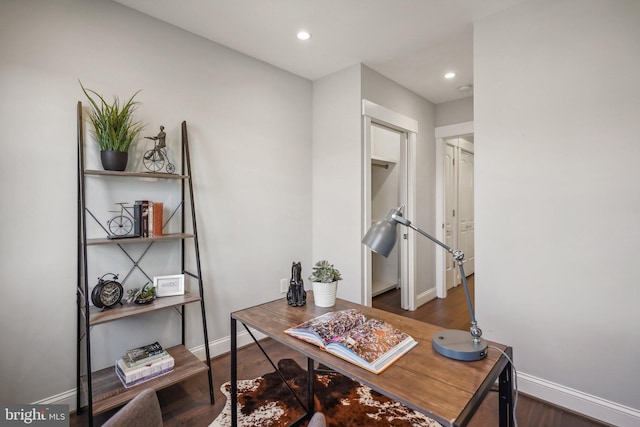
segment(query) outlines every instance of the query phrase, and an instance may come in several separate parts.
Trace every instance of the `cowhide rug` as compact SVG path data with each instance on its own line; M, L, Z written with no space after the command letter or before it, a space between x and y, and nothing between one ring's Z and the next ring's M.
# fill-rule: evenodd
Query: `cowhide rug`
M316 371L315 398L315 410L324 413L328 426L342 427L351 426L394 426L411 427L415 426L440 427L439 423L354 381L335 372L321 372L320 368ZM302 416L304 412L297 400L293 397L276 372L272 372L252 380L238 380L238 427L275 427L286 426ZM302 402L307 403L307 373L294 361L289 358L278 361L278 367ZM227 399L222 412L209 427L231 427L230 382L221 385L221 390Z

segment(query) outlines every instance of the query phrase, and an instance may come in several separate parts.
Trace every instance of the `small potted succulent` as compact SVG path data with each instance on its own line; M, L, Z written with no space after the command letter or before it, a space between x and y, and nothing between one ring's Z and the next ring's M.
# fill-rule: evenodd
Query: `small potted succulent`
M341 274L338 269L335 268L334 265L325 260L321 260L316 263L313 268L308 280L312 281L314 301L315 305L321 307L331 307L335 305L337 289L337 282L342 279Z
M92 90L86 88L80 83L82 90L90 102L91 110L89 117L93 127L92 134L98 142L101 152L101 160L105 170L125 171L128 160L128 152L131 145L136 139L144 126L140 122L133 119L133 115L139 103L133 100L139 91L122 104L116 96L111 104L106 101L103 96Z
M134 288L127 291L128 295L127 302L132 302L138 304L147 304L155 300L156 296L156 288L148 282L141 288Z

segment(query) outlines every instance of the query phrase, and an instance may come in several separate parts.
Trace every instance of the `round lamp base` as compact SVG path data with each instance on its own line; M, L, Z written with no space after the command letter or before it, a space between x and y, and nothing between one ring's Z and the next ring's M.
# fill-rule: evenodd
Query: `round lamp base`
M470 333L466 331L456 330L443 330L435 333L432 337L432 346L435 351L444 356L453 359L463 361L474 361L483 359L487 354L487 342L481 338L479 343L475 343Z

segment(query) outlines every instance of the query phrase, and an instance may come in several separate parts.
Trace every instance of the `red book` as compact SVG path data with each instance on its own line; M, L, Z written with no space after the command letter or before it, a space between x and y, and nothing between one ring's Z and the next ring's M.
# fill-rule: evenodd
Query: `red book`
M150 204L150 209L153 213L149 216L152 218L152 223L149 227L149 236L163 236L163 202L154 202Z

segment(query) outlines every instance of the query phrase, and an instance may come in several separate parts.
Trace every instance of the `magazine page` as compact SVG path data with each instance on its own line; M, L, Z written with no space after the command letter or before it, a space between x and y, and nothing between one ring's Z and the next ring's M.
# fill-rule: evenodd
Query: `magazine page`
M303 338L311 338L307 335L311 334L317 337L323 345L335 340L348 331L359 326L363 325L366 319L362 313L355 309L350 309L334 312L330 312L307 321L293 328L286 330L286 333Z
M401 343L408 339L413 340L409 335L395 328L387 322L377 319L370 319L363 324L350 330L343 336L333 339L333 341L342 345L370 364L372 364L386 355Z

